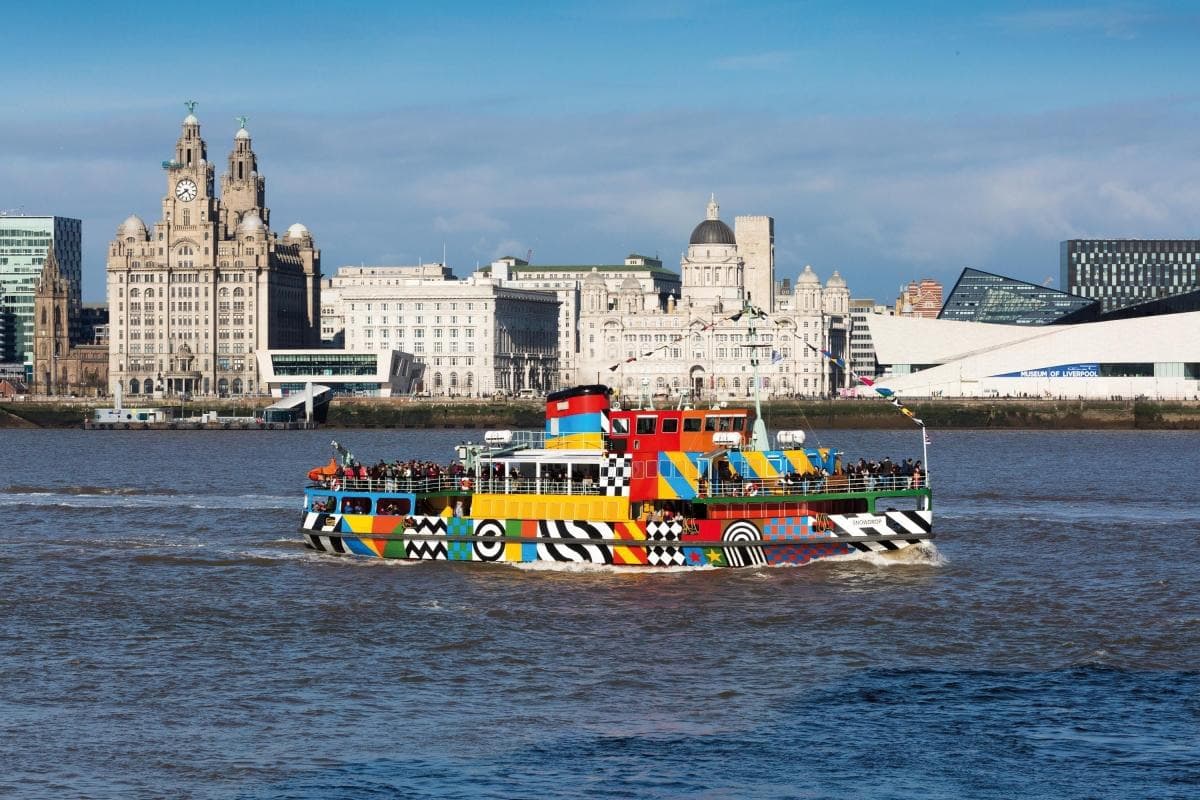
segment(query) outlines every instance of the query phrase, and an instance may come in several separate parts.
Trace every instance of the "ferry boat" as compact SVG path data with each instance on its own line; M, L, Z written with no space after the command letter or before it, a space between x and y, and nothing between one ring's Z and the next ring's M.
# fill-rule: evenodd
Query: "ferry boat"
M309 472L302 532L307 547L326 553L390 559L527 563L548 562L679 568L796 565L822 558L868 553L892 556L932 538L932 491L920 469L909 475L856 470L836 448L806 446L803 431L780 431L771 447L761 415L735 408L621 408L606 385L585 385L548 394L544 432L490 431L480 444L459 445L454 469L368 469L334 441L340 456Z

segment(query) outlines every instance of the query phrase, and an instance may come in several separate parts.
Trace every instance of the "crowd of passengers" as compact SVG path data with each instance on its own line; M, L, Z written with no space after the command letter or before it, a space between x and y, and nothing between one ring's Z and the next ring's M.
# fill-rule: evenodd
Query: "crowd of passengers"
M752 496L761 493L779 494L784 493L816 493L826 491L877 491L916 488L923 486L924 476L921 461L909 458L899 462L886 457L881 461L867 461L863 459L844 467L840 463L833 473L822 467L801 473L793 472L769 481L735 475L725 462L719 462L715 488L704 477L700 478L698 489L701 496L723 495Z
M372 466L354 462L338 467L334 474L325 479L324 485L334 488L344 485L346 481L363 481L363 488L389 491L418 491L440 487L447 482L460 481L469 477L463 465L458 462L448 465L442 465L432 461L415 460L388 462L382 460Z

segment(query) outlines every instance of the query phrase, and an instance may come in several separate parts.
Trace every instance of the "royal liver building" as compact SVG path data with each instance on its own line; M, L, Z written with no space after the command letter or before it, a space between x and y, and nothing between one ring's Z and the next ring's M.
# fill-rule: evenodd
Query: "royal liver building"
M773 218L765 216L737 216L734 230L721 220L715 197L708 204L706 218L695 227L681 262L682 283L679 295L665 294L631 276L613 293L598 273L586 277L581 288L579 382L612 384L625 395L676 393L686 389L703 398L744 398L752 394L756 360L762 395L826 396L845 385L846 375L820 354L821 349L844 358L847 339L849 290L836 270L823 287L810 266L799 276L792 294L775 293ZM765 313L743 312L746 305Z
M244 118L234 137L218 199L214 190L214 165L209 162L198 119L191 113L184 119L173 157L162 165L167 186L160 217L151 230L134 214L119 227L107 257L107 294L110 317L110 390L121 389L125 396L238 395L264 392L253 353L258 349L316 347L319 343L320 255L306 226L294 223L282 238L270 230L270 211L265 204L265 180L260 174Z

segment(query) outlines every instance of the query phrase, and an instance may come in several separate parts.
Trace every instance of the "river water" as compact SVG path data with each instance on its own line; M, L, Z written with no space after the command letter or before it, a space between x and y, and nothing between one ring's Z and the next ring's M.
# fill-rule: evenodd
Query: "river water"
M420 797L779 798L1200 797L1200 498L1196 470L1200 434L1156 432L932 432L936 548L903 564L862 558L787 568L650 572L351 560L304 550L297 535L304 472L328 460L330 432L151 432L5 431L0 433L0 795L17 797L364 798ZM362 458L448 457L459 432L353 431L334 434ZM843 431L820 436L855 457L921 457L916 431Z

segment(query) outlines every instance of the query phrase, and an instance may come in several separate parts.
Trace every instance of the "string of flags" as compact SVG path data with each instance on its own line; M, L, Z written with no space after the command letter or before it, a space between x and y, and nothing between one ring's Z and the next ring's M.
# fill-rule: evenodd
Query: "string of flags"
M878 394L889 401L894 407L920 427L925 428L923 420L917 417L911 409L907 408L891 389L875 385L874 379L859 374L849 367L844 358L834 356L827 350L818 348L810 343L805 342L806 346L846 372L855 381L871 388Z

